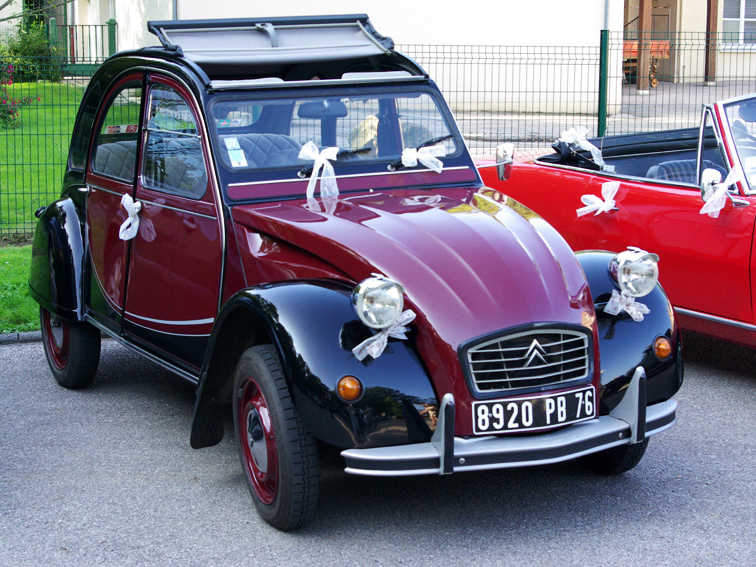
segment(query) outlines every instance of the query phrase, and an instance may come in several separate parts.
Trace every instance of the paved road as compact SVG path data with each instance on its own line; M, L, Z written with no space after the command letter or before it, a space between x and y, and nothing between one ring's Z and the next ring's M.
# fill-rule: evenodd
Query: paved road
M754 490L756 402L756 352L693 337L687 339L688 361L686 382L679 396L679 424L653 441L642 464L621 478L597 478L574 464L504 472L469 473L449 478L378 480L347 476L334 466L324 472L319 512L312 526L296 534L281 534L260 521L251 506L232 440L197 452L187 446L193 390L165 372L106 340L96 388L82 392L66 391L53 384L39 343L0 347L0 565L377 565L479 564L486 565L756 565L756 494Z

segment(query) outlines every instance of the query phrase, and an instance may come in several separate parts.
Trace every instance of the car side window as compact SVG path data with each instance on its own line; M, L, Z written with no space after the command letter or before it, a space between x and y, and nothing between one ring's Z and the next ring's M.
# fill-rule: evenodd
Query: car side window
M101 175L133 183L136 167L136 157L142 93L142 88L140 82L128 83L115 93L109 102L109 106L101 125L93 148L91 166L92 171Z
M194 116L187 102L172 88L162 85L154 85L151 89L147 128L147 138L145 146L142 173L144 187L180 196L197 199L205 194L208 181L198 127Z

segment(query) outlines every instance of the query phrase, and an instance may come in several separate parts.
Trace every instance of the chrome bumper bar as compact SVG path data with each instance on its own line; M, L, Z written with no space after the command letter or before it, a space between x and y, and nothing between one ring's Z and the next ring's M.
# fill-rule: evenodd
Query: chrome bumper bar
M677 402L672 399L646 407L646 377L642 367L638 367L620 404L609 414L590 421L574 424L553 432L526 436L491 436L468 438L454 437L454 399L450 393L443 397L436 430L431 442L365 449L350 449L341 451L346 463L345 472L355 474L374 476L402 476L432 474L450 474L454 472L532 466L561 462L626 444L637 443L670 427L675 422Z

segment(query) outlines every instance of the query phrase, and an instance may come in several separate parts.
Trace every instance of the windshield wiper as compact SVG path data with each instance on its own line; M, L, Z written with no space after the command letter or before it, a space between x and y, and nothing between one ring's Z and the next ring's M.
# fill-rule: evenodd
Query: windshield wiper
M418 149L435 145L439 143L447 140L453 138L453 134L448 134L439 136L425 141L415 148Z
M444 135L429 139L416 146L415 150L420 150L421 148L430 147L454 137L453 133ZM388 171L395 171L401 169L405 167L402 162L401 157L398 161L393 162L388 165Z
M369 152L373 150L373 146L365 146L357 149L341 150L336 154L336 161L349 156L361 154ZM309 166L301 169L297 172L298 177L303 178L308 177L312 174L313 166Z

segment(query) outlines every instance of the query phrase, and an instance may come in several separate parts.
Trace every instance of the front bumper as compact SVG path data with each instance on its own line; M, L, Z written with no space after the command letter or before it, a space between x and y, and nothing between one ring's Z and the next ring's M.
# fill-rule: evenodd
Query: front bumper
M576 424L548 433L514 437L492 436L465 438L454 436L454 400L451 394L445 394L439 413L439 421L432 441L423 443L365 449L348 449L341 453L346 463L345 473L375 476L402 476L432 474L450 474L454 472L541 465L561 462L626 444L641 443L645 439L670 427L675 422L677 402L672 399L646 407L646 381L644 369L638 366L622 400L611 413L593 420Z

